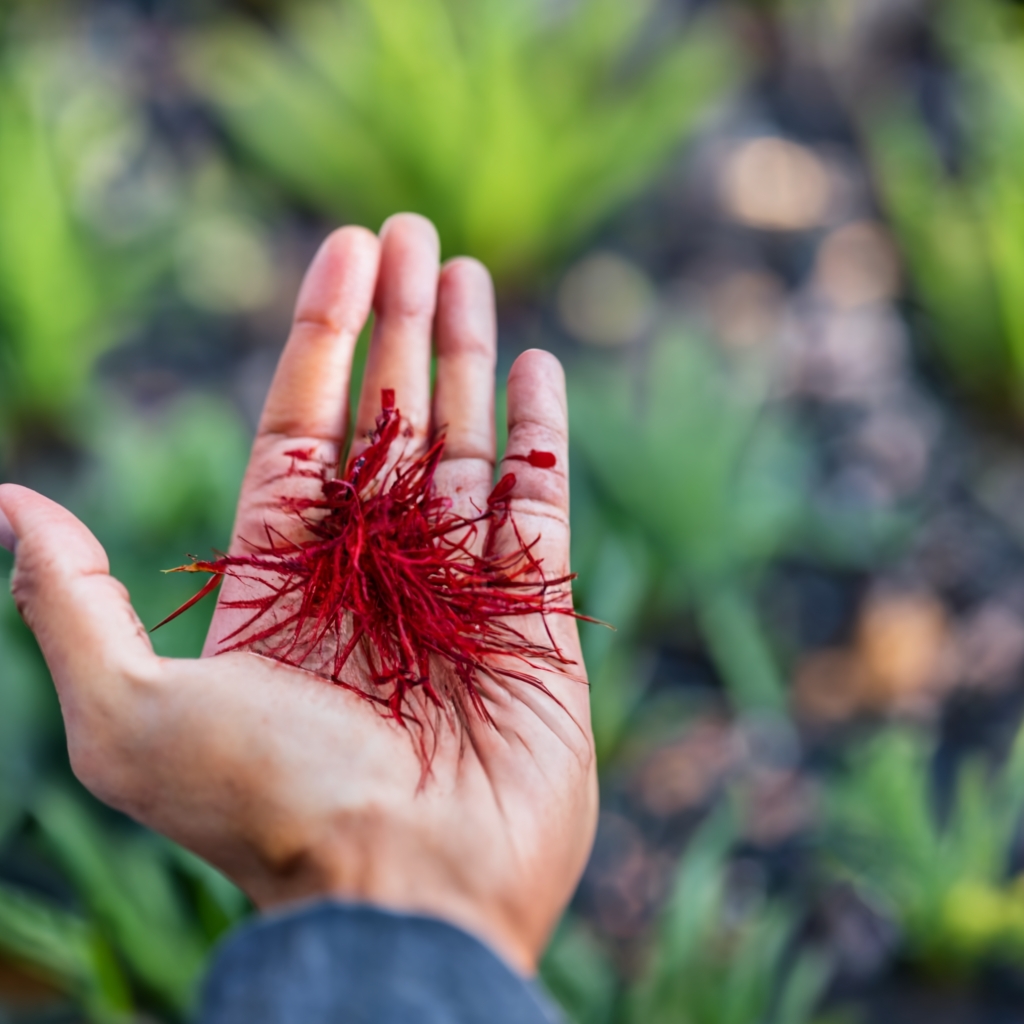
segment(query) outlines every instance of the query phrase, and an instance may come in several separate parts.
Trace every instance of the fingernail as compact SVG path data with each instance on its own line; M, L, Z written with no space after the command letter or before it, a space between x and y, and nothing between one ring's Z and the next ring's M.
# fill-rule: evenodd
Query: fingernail
M9 520L1 509L0 511L0 546L13 553L17 543L17 539L12 526Z

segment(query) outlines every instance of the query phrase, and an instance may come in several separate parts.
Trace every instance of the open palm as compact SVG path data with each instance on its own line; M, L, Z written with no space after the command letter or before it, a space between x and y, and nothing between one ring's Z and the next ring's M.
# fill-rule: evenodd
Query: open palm
M247 652L217 653L247 613L228 606L246 585L226 579L201 661L158 658L96 539L71 514L29 490L9 485L0 488L0 504L19 542L13 588L21 612L38 637L60 694L74 771L98 796L197 852L225 871L262 906L325 895L440 916L482 936L522 970L530 971L577 880L591 844L596 814L596 784L588 700L574 620L558 614L548 620L558 645L576 665L538 674L548 693L523 682L484 686L491 722L473 719L464 730L440 722L429 778L407 731L357 695L311 674ZM360 228L340 229L323 244L302 286L292 330L264 409L239 503L234 535L238 552L269 525L300 541L294 521L278 508L283 490L302 482L286 476L292 449L312 449L321 460L336 463L345 449L351 355L372 306L376 318L352 444L353 454L366 444L385 388L393 389L415 449L443 430L447 443L435 484L462 515L483 507L494 483L494 411L495 322L490 279L479 263L461 258L439 268L437 234L422 217L392 217L378 237ZM511 513L550 576L568 573L567 421L563 374L555 358L533 350L520 356L509 373L509 456L545 450L555 454L554 470L515 461ZM546 635L540 621L519 626L540 642ZM437 362L433 396L430 381L432 342Z

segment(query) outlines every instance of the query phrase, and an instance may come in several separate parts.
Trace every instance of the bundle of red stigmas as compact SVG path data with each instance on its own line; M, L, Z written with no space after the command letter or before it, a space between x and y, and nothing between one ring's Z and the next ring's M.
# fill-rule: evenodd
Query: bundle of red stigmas
M525 542L509 512L515 474L504 475L472 519L453 513L449 499L435 492L434 477L443 452L443 438L415 457L403 457L404 427L391 390L382 391L382 410L368 446L340 476L305 451L291 451L288 475L317 479L320 493L312 498L282 498L280 509L300 523L306 539L298 543L266 527L266 545L245 538L250 552L197 561L170 571L209 572L212 578L196 595L159 624L168 623L214 589L225 575L245 580L253 595L221 605L251 611L245 622L221 642L221 652L246 649L320 675L371 700L404 725L421 724L420 711L430 705L463 721L470 712L490 720L483 696L488 681L506 686L515 681L546 690L536 673L541 668L572 665L553 638L547 618L551 613L575 616L568 591L571 575L548 579L533 551L538 541ZM554 468L555 456L533 451L518 458L544 470ZM530 616L529 636L520 628ZM421 693L428 704L412 698Z

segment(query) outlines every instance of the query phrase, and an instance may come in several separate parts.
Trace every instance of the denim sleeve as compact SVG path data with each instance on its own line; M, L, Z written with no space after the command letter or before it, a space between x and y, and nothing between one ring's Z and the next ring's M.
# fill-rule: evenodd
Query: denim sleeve
M217 954L204 987L197 1024L426 1024L557 1024L561 1020L534 985L517 974L483 943L459 929L436 919L388 912L377 908L324 902L285 914L268 915L234 933Z

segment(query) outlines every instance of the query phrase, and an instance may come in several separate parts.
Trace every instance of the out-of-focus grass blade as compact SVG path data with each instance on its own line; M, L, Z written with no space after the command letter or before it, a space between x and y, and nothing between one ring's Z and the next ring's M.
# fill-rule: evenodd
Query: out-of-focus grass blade
M607 957L581 923L568 916L560 925L548 948L541 966L541 976L546 986L575 1024L610 1024L614 1019L617 983L614 968Z
M133 1005L128 984L110 949L95 929L83 919L7 886L0 885L0 949L43 979L82 1001L94 1024L109 1024L126 1021Z
M46 840L101 929L143 984L174 1010L183 1013L191 1006L194 987L202 967L208 944L203 934L188 920L173 882L166 857L157 840L145 835L119 841L99 828L79 801L63 790L49 789L38 801L33 812Z
M987 409L1017 418L1024 416L1024 313L1019 298L1024 282L1024 196L1020 184L1024 158L1024 26L1013 8L994 0L948 0L938 8L935 25L947 58L957 70L959 118L955 169L940 144L920 113L900 97L889 100L883 109L864 112L865 133L881 194L907 262L914 294L923 309L924 336L935 343L958 386Z
M746 907L729 907L727 857L735 837L735 825L728 807L721 807L698 831L683 856L646 971L623 1002L627 1024L775 1024L807 1024L812 1019L831 971L814 951L799 951L791 957L797 923L788 908L759 894Z
M222 874L205 861L181 847L167 842L167 852L170 859L195 886L196 894L196 908L209 940L213 942L250 912L251 906L245 894Z
M4 348L8 373L4 397L9 406L57 416L78 392L106 341L97 321L97 285L92 276L92 269L72 220L68 197L62 188L46 136L25 77L0 58L0 341Z
M751 585L761 567L786 548L804 517L807 469L804 450L795 436L765 405L766 382L754 376L740 382L732 378L710 348L698 339L676 334L664 337L655 348L648 370L638 379L623 382L620 367L607 366L577 373L571 384L574 440L600 495L649 541L664 577L672 577L688 602L695 608L711 652L737 706L747 711L780 711L786 706L779 673L751 598Z

